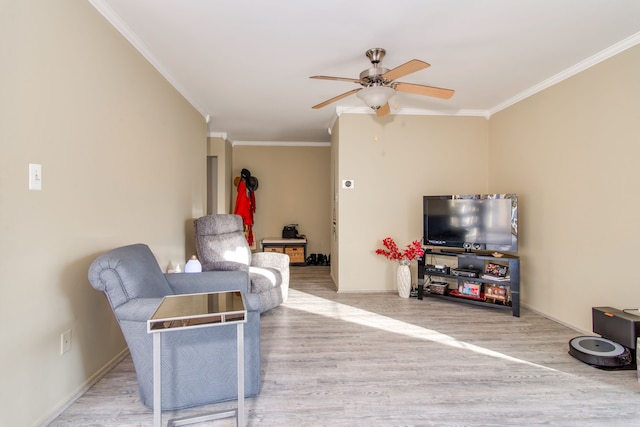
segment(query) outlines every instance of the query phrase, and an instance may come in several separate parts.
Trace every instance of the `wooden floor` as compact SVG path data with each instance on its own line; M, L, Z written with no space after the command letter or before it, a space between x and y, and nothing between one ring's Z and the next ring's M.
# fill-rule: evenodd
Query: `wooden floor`
M640 386L636 371L604 371L589 366L568 355L568 341L580 333L526 310L516 319L508 312L431 299L402 299L392 294L337 294L329 277L329 267L293 267L291 293L287 303L261 316L262 388L259 397L245 400L247 426L621 426L640 425ZM142 426L151 424L153 413L138 401L136 380L131 361L128 357L49 425L54 426ZM166 419L233 407L231 402L164 414ZM235 425L231 420L221 420L207 425L218 426Z

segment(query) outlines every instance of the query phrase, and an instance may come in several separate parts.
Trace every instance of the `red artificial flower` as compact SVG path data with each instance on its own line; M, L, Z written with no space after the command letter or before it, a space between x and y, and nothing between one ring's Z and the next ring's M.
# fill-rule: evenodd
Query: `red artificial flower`
M388 237L383 240L383 245L385 249L376 249L375 254L383 255L390 260L395 261L412 261L422 256L424 253L419 240L416 240L407 245L407 247L402 251L399 250L397 245L391 237Z

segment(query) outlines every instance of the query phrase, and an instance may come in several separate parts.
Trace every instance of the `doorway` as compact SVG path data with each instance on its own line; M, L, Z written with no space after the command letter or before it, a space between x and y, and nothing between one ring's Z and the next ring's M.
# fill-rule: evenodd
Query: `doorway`
M207 215L217 214L218 194L218 156L207 156Z

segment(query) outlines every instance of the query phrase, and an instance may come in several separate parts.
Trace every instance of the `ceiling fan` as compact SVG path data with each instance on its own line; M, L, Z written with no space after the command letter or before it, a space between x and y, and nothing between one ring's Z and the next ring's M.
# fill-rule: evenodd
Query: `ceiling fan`
M309 78L318 79L353 82L363 87L352 90L325 101L312 107L314 109L318 109L355 93L360 98L381 117L389 113L390 109L388 99L398 91L446 99L452 98L454 90L410 83L396 82L396 79L417 71L427 68L431 65L421 60L414 59L390 70L379 65L386 53L381 47L367 50L366 55L374 66L360 73L359 79L344 78L318 75Z

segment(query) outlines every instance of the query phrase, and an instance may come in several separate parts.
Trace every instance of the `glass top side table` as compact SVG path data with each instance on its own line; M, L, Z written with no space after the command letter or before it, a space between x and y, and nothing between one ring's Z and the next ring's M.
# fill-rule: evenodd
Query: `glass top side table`
M178 426L230 417L236 417L238 426L244 426L244 325L246 321L247 312L242 293L238 291L225 291L220 292L174 295L164 297L157 309L147 322L147 332L153 334L153 376L154 398L154 427L162 426L161 391L161 334L169 332L178 332L182 330L233 324L237 324L237 369L238 395L237 410L225 411L194 417L170 420L168 426Z

